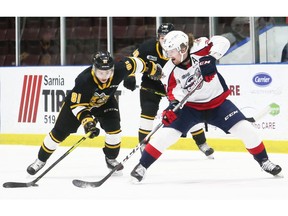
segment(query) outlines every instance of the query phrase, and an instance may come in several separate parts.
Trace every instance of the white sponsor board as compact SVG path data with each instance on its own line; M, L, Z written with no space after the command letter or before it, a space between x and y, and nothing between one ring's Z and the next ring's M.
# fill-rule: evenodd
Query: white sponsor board
M83 71L88 66L66 66L64 67L10 67L0 68L1 83L0 81L1 91L0 99L1 121L0 132L4 134L46 134L52 129L57 117L66 93L73 88L75 79L79 73ZM122 84L118 88L117 95L119 92L120 111L124 110L122 116L122 121L123 135L136 136L138 129L138 116L140 111L139 102L139 88L133 92L124 88ZM83 135L83 130L81 126L77 132Z
M286 131L288 127L288 102L287 104L288 87L286 83L288 76L288 65L282 64L258 64L256 65L236 65L232 66L230 65L218 66L218 71L222 74L226 81L232 92L229 99L233 101L238 107L247 117L256 116L264 110L268 107L272 108L262 116L259 121L253 124L263 139L270 140L288 140L288 134Z
M69 90L73 87L75 77L86 67L12 67L8 68L1 68L1 133L33 133L31 134L37 133L41 134L49 132L52 128L56 120L60 108L66 93Z
M51 130L56 120L63 100L66 94L74 85L75 77L88 66L66 66L64 67L4 67L0 68L0 74L1 80L0 84L1 92L0 98L1 124L0 132L7 134L45 134ZM263 139L270 140L287 140L288 117L287 113L288 109L287 97L288 93L288 87L286 83L288 79L288 64L260 64L258 65L224 65L218 66L218 70L223 76L232 92L230 98L248 117L259 114L266 107L270 105L274 108L270 113L266 113L260 120L254 124L255 128ZM138 132L140 111L139 92L139 88L132 92L124 88L121 83L118 94L121 117L122 131L123 136L137 136ZM207 133L207 138L222 138L227 137L221 130L209 125L209 129ZM159 123L161 115L161 111L167 106L167 100L163 97L155 124ZM83 133L83 129L79 128L78 133ZM139 75L136 82L140 83Z

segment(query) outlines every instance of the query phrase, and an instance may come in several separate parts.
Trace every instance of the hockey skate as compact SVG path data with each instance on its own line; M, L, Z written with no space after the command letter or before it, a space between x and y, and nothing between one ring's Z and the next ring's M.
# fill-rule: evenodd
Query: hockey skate
M146 171L146 168L144 167L139 163L140 164L137 164L133 170L132 170L130 174L132 178L132 183L138 183L142 181L144 179Z
M261 168L268 173L273 174L271 175L282 177L280 173L282 170L282 168L278 165L276 165L269 160L265 160L267 161L262 162Z
M119 165L119 162L115 159L110 159L106 157L105 156L105 161L108 168L108 169L112 170L113 169L118 165ZM124 167L123 166L123 165L117 169L118 170L114 172L113 175L122 175L122 171Z
M38 159L36 159L35 162L28 166L27 171L30 175L35 175L39 170L43 168L46 163L47 162L43 162Z
M207 143L203 143L205 144L197 145L200 150L201 151L210 159L214 159L214 154L213 156L214 150L214 149L210 147L209 147Z

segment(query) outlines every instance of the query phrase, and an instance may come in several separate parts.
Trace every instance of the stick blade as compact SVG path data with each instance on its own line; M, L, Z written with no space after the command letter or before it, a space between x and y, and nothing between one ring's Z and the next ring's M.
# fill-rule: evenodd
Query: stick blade
M247 118L246 119L246 120L252 123L255 123L256 121L253 117L249 117Z
M77 187L84 188L90 187L92 188L99 187L114 173L118 170L121 169L119 170L123 169L123 165L122 163L124 162L120 163L116 166L103 178L99 181L91 182L80 180L75 179L71 182ZM125 160L127 160L126 157Z
M6 188L21 188L25 187L38 186L37 184L31 182L27 183L15 182L7 182L3 184L3 187Z
M81 188L86 188L90 187L92 188L101 186L96 183L98 182L89 182L81 180L76 179L75 178L72 182L74 186Z

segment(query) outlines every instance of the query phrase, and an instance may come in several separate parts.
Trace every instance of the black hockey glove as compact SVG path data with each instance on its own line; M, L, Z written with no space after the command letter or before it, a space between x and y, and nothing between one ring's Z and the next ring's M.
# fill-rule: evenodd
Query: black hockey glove
M90 132L91 132L90 136L88 137L91 139L98 136L100 132L99 128L96 127L96 123L93 118L89 116L90 117L87 117L82 120L82 124L84 128L86 134Z
M126 79L125 78L123 84L125 88L130 89L128 90L134 91L136 88L136 79L134 73L133 75L129 75Z
M206 82L210 82L214 77L217 72L216 64L216 60L213 56L209 55L207 56L201 57L199 60L199 64L201 72L201 73L203 77Z
M160 80L162 76L162 69L161 65L157 63L156 65L153 61L148 61L150 62L146 63L146 67L148 68L146 72L148 73L148 77L153 80Z
M170 125L171 123L177 119L177 112L174 112L173 110L177 105L180 102L177 100L173 100L175 101L171 101L169 105L162 113L162 123L166 126Z

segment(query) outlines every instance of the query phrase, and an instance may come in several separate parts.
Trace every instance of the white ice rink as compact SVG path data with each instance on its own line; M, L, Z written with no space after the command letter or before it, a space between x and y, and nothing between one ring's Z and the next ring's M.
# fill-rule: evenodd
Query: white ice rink
M31 177L26 172L27 166L35 160L39 147L15 145L0 145L0 181L1 185L0 194L0 215L28 215L48 215L52 216L87 215L147 215L151 216L162 215L212 215L216 214L227 215L277 215L287 215L288 195L288 154L269 154L271 161L282 166L284 178L276 178L264 172L249 153L219 152L214 152L215 160L207 159L200 151L183 151L167 150L148 170L146 178L142 184L131 184L130 179L130 172L139 160L140 153L136 152L124 165L123 176L113 176L98 188L77 188L72 183L73 178L92 181L98 181L109 173L104 161L104 155L101 148L90 148L78 147L46 174L43 178L38 181L39 187L19 188L2 188L3 183L8 181L23 182L29 182L35 179L39 174ZM59 147L50 158L43 170L47 169L51 164L67 151L69 147ZM122 149L118 158L120 162L130 153L132 149ZM5 208L7 213L2 214Z

